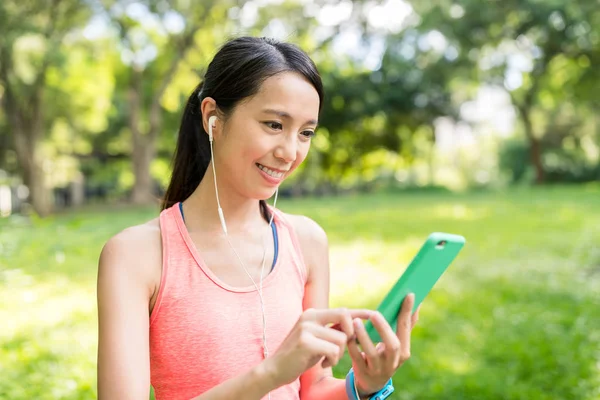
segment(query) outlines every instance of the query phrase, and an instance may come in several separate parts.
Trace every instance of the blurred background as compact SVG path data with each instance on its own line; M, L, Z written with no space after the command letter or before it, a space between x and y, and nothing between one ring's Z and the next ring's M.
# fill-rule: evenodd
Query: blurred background
M268 36L296 43L312 56L320 71L327 91L319 128L306 161L282 187L279 207L286 212L307 214L325 228L331 241L331 306L375 308L431 231L445 231L465 235L468 244L424 303L412 343L412 359L396 373L394 399L600 399L600 3L596 0L434 0L428 1L212 0L1 0L0 11L0 399L96 399L97 322L95 285L98 257L105 241L125 227L144 222L158 215L157 201L166 189L182 108L216 51L227 39L242 35ZM342 378L351 365L347 356L333 371Z

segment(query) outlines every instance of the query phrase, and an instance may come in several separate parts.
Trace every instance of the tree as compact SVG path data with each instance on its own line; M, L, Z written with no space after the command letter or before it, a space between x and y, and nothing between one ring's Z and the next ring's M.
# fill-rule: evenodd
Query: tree
M6 116L13 140L19 165L22 171L24 183L28 186L32 205L35 211L43 216L52 211L52 198L50 189L47 185L44 167L44 156L40 145L50 124L46 117L46 107L49 100L46 96L47 82L47 74L50 68L60 64L62 57L62 40L74 27L79 26L89 17L89 10L84 1L74 0L52 0L49 5L44 1L16 2L0 2L0 84L4 89L1 105Z
M165 94L190 50L194 49L198 41L198 33L202 27L203 32L209 32L216 22L225 21L228 4L224 2L203 2L175 1L171 2L153 1L134 2L117 1L104 5L106 14L118 32L118 42L124 69L123 83L126 99L121 99L126 105L126 114L127 126L131 135L133 172L135 177L131 198L132 203L142 204L152 202L153 183L150 169L151 163L156 155L157 140L163 128L164 109L162 101Z
M594 0L581 0L567 3L551 0L515 0L487 2L484 7L477 0L462 0L451 3L439 1L418 3L417 7L423 19L421 30L438 30L457 47L461 58L470 63L471 77L481 82L504 86L510 94L513 104L519 115L529 146L529 159L535 171L535 181L540 184L545 180L542 158L542 145L541 138L545 132L537 127L532 115L540 103L540 94L548 80L552 64L561 57L573 60L588 56L598 46L593 37L594 17L597 21L599 10Z

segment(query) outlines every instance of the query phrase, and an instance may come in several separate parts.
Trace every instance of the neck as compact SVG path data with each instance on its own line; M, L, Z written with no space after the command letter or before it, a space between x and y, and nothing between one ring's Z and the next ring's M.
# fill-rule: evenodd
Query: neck
M218 192L220 204L223 211L228 232L252 231L267 223L263 217L260 208L259 201L241 195L230 187L223 179L217 177ZM210 164L204 177L194 192L183 204L187 224L189 228L212 232L222 232L217 203L213 172Z

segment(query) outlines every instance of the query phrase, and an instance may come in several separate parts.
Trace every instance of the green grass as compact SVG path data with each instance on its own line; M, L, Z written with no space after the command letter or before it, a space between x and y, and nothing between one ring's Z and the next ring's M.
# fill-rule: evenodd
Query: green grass
M394 377L396 389L392 399L600 399L600 186L550 188L493 193L454 194L434 193L395 193L339 198L280 200L279 205L285 211L309 215L324 227L330 238L332 273L332 306L375 307L431 231L445 231L465 235L468 244L422 306L420 322L413 332L412 357ZM154 217L153 209L116 208L99 210L88 209L36 221L15 217L0 221L0 399L95 399L96 328L95 284L98 255L105 240L125 227ZM348 356L334 369L336 376L343 377L351 365Z

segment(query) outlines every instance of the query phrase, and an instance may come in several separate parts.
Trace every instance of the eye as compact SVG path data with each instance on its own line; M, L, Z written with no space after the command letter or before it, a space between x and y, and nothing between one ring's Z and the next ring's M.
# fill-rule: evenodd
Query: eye
M270 128L274 130L281 130L283 127L281 123L273 121L269 121L264 123L266 125Z
M302 132L301 131L301 135L305 137L306 138L311 138L315 136L316 132L311 130L306 130Z

